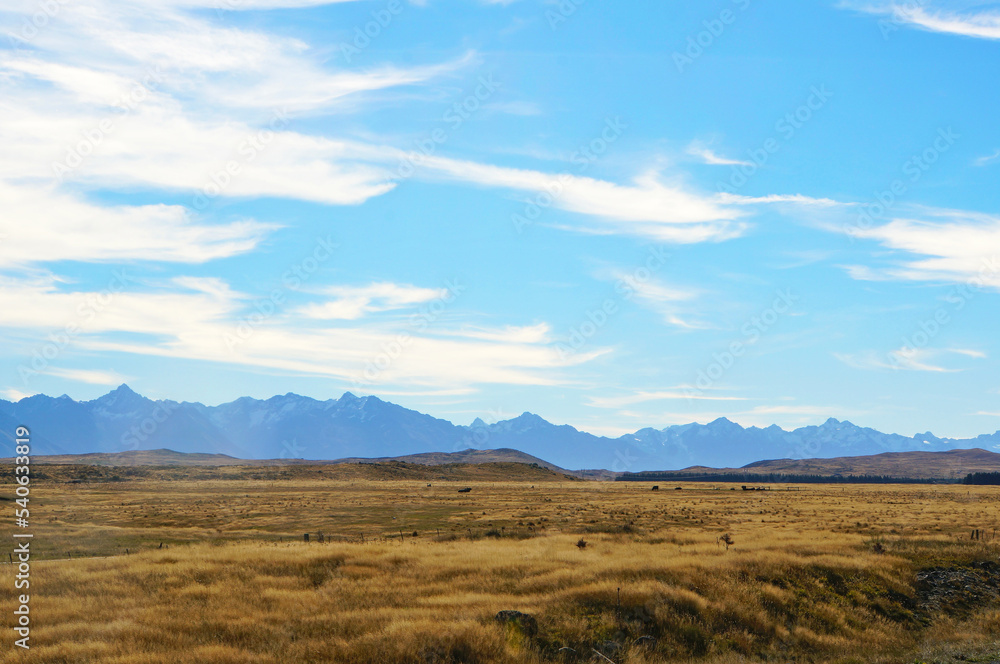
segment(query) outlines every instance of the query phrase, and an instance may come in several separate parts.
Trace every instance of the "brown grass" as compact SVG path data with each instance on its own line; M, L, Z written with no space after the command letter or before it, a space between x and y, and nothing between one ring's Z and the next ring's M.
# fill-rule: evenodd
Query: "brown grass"
M234 662L463 663L556 661L559 647L570 647L585 655L602 648L614 662L708 661L916 662L997 657L1000 620L997 604L930 606L915 579L918 570L934 567L966 571L997 558L996 543L969 541L969 530L995 528L1000 491L992 487L922 486L811 486L801 491L731 492L728 486L685 485L685 491L650 492L645 485L579 482L527 483L472 482L454 483L242 479L36 485L32 512L38 555L32 570L33 648L26 656L6 647L0 662ZM537 637L494 622L493 615L506 608L530 613L539 621ZM5 566L0 595L8 607L15 597L9 566ZM728 551L716 540L728 531L735 543ZM658 639L652 648L636 645L642 635ZM872 551L875 540L885 545L884 555ZM319 530L334 541L315 543Z

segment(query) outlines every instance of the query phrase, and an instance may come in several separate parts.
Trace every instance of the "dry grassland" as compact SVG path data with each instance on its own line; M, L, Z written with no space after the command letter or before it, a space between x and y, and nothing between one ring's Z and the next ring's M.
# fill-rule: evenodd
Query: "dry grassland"
M798 491L746 492L722 485L662 485L657 493L644 484L555 481L472 481L333 479L328 467L324 476L301 471L294 478L248 478L232 470L227 479L171 480L156 476L117 482L40 482L33 487L32 648L27 654L5 646L0 662L165 662L220 664L226 662L469 663L574 661L593 660L595 650L616 663L782 661L848 662L989 661L1000 659L999 551L991 536L1000 519L997 487L809 485ZM534 616L538 627L495 622L499 610L518 610ZM6 607L15 599L11 569L5 564L0 589ZM971 529L980 529L985 539L970 541ZM718 540L726 532L735 543L728 548Z

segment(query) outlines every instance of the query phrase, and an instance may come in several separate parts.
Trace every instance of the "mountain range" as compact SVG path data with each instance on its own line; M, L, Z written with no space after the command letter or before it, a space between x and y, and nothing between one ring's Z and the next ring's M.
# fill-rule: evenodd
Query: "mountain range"
M359 397L347 392L339 398L322 401L289 393L263 400L245 397L217 406L166 400L151 400L123 385L92 401L37 395L14 402L0 400L0 439L9 444L18 425L30 427L34 454L75 454L168 448L179 452L223 454L244 459L317 459L395 457L425 453L512 448L566 468L629 471L677 469L693 466L735 467L765 459L829 458L912 451L944 451L977 448L1000 452L1000 431L968 439L939 438L928 432L911 437L885 433L831 418L821 425L787 431L777 426L745 428L723 417L704 425L694 423L657 429L647 428L615 438L595 436L566 425L555 425L532 413L489 424L479 419L464 427L371 396Z

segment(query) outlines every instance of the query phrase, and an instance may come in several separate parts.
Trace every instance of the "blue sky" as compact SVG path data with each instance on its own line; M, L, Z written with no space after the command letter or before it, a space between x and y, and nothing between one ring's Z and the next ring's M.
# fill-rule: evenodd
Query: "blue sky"
M690 3L500 1L144 0L82 2L13 0L0 9L0 202L0 383L8 400L39 393L91 399L124 381L148 397L220 403L242 396L372 394L457 422L505 419L526 410L603 435L726 416L742 424L798 426L836 417L891 432L966 436L1000 429L1000 375L998 371L1000 94L991 77L1000 64L1000 5L922 0L900 3L719 1Z

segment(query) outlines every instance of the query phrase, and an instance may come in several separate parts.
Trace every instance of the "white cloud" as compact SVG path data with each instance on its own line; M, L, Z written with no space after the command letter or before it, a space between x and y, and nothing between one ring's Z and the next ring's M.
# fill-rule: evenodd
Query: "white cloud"
M961 14L947 11L931 11L917 7L894 5L891 11L893 17L897 20L930 31L984 39L1000 39L1000 13L992 11Z
M16 402L34 395L34 393L24 392L14 388L7 388L0 391L4 398L12 402Z
M71 336L68 353L80 350L202 360L359 382L360 386L430 386L442 389L461 389L483 384L553 385L565 382L562 371L608 351L602 348L564 358L555 347L546 325L522 328L426 331L409 326L406 320L389 320L362 325L317 325L315 320L303 318L292 312L254 318L250 299L217 279L177 278L159 287L100 293L61 289L58 280L51 278L30 280L4 279L0 284L0 310L21 312L0 322L0 328L27 330L40 339L55 329ZM406 299L415 312L425 294L438 291L411 287L390 287L382 283L376 290L386 302L394 297L398 307ZM375 364L378 372L366 371Z
M725 193L721 193L716 197L720 203L727 204L752 205L769 204L790 204L799 206L822 207L832 208L850 206L854 204L840 202L829 198L815 198L799 194L783 195L771 195L755 197L751 197Z
M710 165L752 165L752 162L741 160L727 158L719 155L710 149L695 141L688 147L687 153L698 158L704 163Z
M8 102L1 131L0 179L34 194L45 186L66 199L69 187L86 191L135 189L178 192L190 197L184 206L201 210L216 197L282 197L335 205L356 205L394 189L399 166L414 156L394 147L295 132L296 113L330 111L348 96L426 81L469 64L472 54L447 62L403 69L387 67L358 71L330 70L305 43L286 37L214 23L206 16L183 11L202 4L192 1L161 4L99 2L96 10L66 4L26 51L13 51L0 57L0 93ZM530 198L552 196L551 205L586 217L571 230L590 233L625 234L667 242L688 243L729 240L747 231L748 205L815 202L800 196L742 197L700 193L677 181L669 182L656 172L645 172L628 185L575 175L500 167L437 156L416 159L419 178L442 178L528 194ZM500 111L525 114L538 110L530 102L492 102ZM227 229L256 243L264 229L252 225ZM36 217L56 218L47 200L37 197ZM315 3L254 2L261 7L302 6ZM184 212L174 208L159 210L181 224ZM152 217L152 207L129 212ZM91 202L92 212L103 212L103 206ZM58 229L39 228L49 236Z
M102 262L139 260L190 263L199 263L247 252L255 248L265 235L276 227L249 220L224 224L212 225L201 222L185 208L176 205L98 206L63 192L52 186L12 186L0 180L0 198L4 203L4 213L0 219L0 268L67 260Z
M747 413L750 415L772 415L776 414L793 415L810 415L824 417L829 417L831 413L843 411L841 409L821 406L799 405L773 405L771 406L757 406Z
M974 165L981 167L992 163L1000 159L1000 150L997 150L992 153L993 154L982 156L974 160Z
M910 1L884 0L842 0L840 7L866 13L885 16L880 25L883 34L888 34L902 26L908 26L928 31L984 39L1000 39L1000 13L995 10L979 9L963 12L952 9L937 9L930 6L927 0Z
M308 318L354 320L371 313L400 309L446 297L450 291L446 289L423 288L386 282L381 282L359 287L335 287L324 290L324 294L332 296L336 298L323 303L308 305L299 309L298 313Z
M687 390L679 388L674 390L664 391L641 391L633 394L617 397L589 397L587 405L593 407L615 409L638 403L666 400L683 400L726 401L745 401L746 397L728 396L720 396L697 394L692 390Z
M944 210L929 210L928 215L934 220L896 219L887 224L867 230L853 229L854 235L859 238L876 240L888 248L918 255L925 258L900 262L883 267L863 266L847 266L853 278L870 280L885 279L920 281L941 281L955 283L969 283L980 286L1000 289L1000 217L968 212ZM948 221L937 221L944 217Z
M19 102L10 108L0 133L6 151L0 161L0 179L34 179L36 188L52 183L57 171L63 184L97 190L137 188L184 192L191 196L186 206L200 209L217 197L285 197L336 205L358 204L392 190L401 164L415 160L420 177L441 178L528 193L533 197L552 195L552 205L590 218L574 231L626 234L671 242L721 241L741 235L747 229L745 205L805 201L804 197L753 198L700 194L677 183L667 183L655 172L646 172L627 185L581 176L500 167L436 156L424 158L390 147L302 134L291 130L292 119L280 110L268 120L222 118L204 97L194 109L167 85L143 91L144 100L125 109L115 106L130 83L114 72L92 76L106 92L93 93L94 86L76 84L94 71L24 58L0 59L0 69L19 74L0 79L0 90ZM37 82L43 79L55 87L40 89ZM315 89L300 84L297 89Z
M669 242L719 241L739 236L747 229L747 223L737 220L748 214L742 210L722 204L716 195L701 195L676 184L664 183L656 172L647 172L637 177L631 185L622 185L579 175L546 173L537 171L502 167L436 157L420 159L419 165L430 174L437 173L451 179L537 194L557 208L598 218L591 229L595 232L634 235ZM589 230L583 226L574 230Z
M955 373L963 370L942 366L940 362L934 363L934 359L949 354L956 354L979 359L985 358L986 354L979 351L964 349L947 349L915 348L906 346L881 354L870 351L855 354L833 353L837 359L851 367L864 370L905 370L938 373Z
M459 336L470 339L516 343L548 343L552 341L550 325L545 322L529 326L508 326L498 329L489 329L476 326L465 326L453 331L444 330L439 333L443 336Z
M204 209L216 197L278 196L339 205L357 204L393 189L388 163L394 151L290 132L290 112L327 109L348 95L423 81L466 64L469 56L448 63L404 69L385 67L364 71L333 71L301 41L231 26L185 10L220 5L192 0L113 2L95 0L91 4L59 3L27 47L0 52L0 87L5 122L0 123L0 197L5 207L0 227L0 269L66 260L203 262L252 251L274 227L248 219L214 224L192 211ZM96 195L106 190L167 192L172 204L125 205L105 203ZM36 2L6 3L0 14L0 26L14 32L39 9ZM227 9L300 7L328 3L235 0ZM190 196L177 205L176 192Z
M683 303L694 301L701 294L698 290L673 286L655 278L638 279L635 274L620 270L612 270L609 277L627 288L628 296L647 308L661 315L667 324L686 329L705 329L705 325L689 320Z
M946 350L949 352L967 356L979 359L984 359L988 357L987 353L981 351L970 349L966 349L950 348Z
M128 381L128 378L114 371L70 369L51 368L45 371L46 374L72 381L97 385L116 386Z

